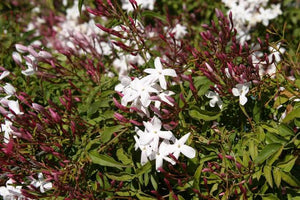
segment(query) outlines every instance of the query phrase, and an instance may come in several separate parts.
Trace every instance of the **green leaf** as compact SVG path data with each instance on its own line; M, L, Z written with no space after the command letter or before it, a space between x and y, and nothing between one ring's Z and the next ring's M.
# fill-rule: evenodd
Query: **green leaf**
M161 15L156 12L150 11L146 11L145 9L142 13L142 16L145 17L156 18L164 22L167 22L164 16Z
M300 187L300 184L299 180L298 180L293 176L289 173L283 171L279 172L281 173L282 180L289 184L291 186L296 187Z
M282 122L285 123L287 123L296 118L300 118L300 107L299 107L295 109L294 109L288 114L287 115L283 120Z
M84 0L79 0L78 5L78 9L81 15L81 12Z
M124 148L119 148L116 153L116 154L118 158L123 164L127 165L132 163L132 161L125 153L123 149Z
M271 171L271 166L266 165L265 167L264 165L263 173L264 171L264 175L268 183L271 187L272 189L273 187L273 181Z
M281 171L279 168L275 167L273 171L273 175L274 181L278 189L280 187L281 179L281 175L280 171Z
M279 157L281 154L284 146L281 146L277 152L268 159L266 163L267 163L267 165L271 166Z
M262 200L280 200L278 197L273 194L268 194L260 197L262 197Z
M101 134L101 138L103 143L105 143L109 141L110 140L113 133L117 132L123 128L123 126L121 125L117 125L115 126L109 127L105 127L102 133Z
M136 176L141 176L141 175L151 171L151 164L152 163L148 162L146 164L136 170Z
M200 179L202 170L204 163L201 163L198 167L194 175L194 177L193 188L194 188L200 191L200 185L199 187L200 181Z
M288 126L284 124L280 124L278 128L278 131L280 135L284 137L287 136L293 136L294 134L293 130L291 130Z
M141 194L137 193L139 194L136 194L137 198L141 200L155 200L156 198L145 196Z
M215 120L219 118L221 113L217 112L213 112L204 110L197 109L193 109L189 111L189 115L193 118L197 120L201 120L210 121Z
M120 181L129 181L135 178L135 176L134 175L123 172L117 174L115 173L106 173L105 175L110 179Z
M123 165L123 164L116 161L111 157L107 155L102 155L100 154L96 151L91 151L90 153L89 151L89 155L92 160L92 161L94 164L98 164L102 166L114 167L118 168L125 167L131 167L127 165Z
M296 156L294 157L292 157L286 161L278 163L277 166L278 167L282 169L282 170L286 172L290 172L294 165L298 157ZM291 154L290 156L292 156Z
M249 152L252 158L253 161L257 156L258 154L258 150L256 145L254 141L255 140L250 140L249 143Z
M153 175L151 175L150 178L151 183L155 191L156 190L158 189L158 185L156 180L155 179Z
M282 146L282 144L278 143L274 143L266 145L264 149L260 152L254 161L256 164L260 164L262 163L272 155L279 150Z

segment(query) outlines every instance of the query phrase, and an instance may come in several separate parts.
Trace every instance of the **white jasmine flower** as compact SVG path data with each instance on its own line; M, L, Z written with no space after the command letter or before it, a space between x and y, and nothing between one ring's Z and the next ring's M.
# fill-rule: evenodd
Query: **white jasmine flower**
M151 146L148 144L144 145L143 146L140 142L137 136L134 136L134 138L136 142L135 146L135 150L137 150L139 148L141 151L141 161L140 161L142 165L146 164L148 161L148 157L152 155L150 154L153 154L153 150Z
M172 150L173 155L178 159L180 154L181 153L187 157L190 158L194 158L196 154L196 151L191 147L185 144L188 139L190 135L190 133L188 133L182 137L178 140L176 139L174 144L170 147Z
M170 149L170 145L168 141L167 140L163 140L160 145L159 148L159 149L155 156L156 162L155 160L156 164L156 170L158 170L161 166L162 168L163 162L163 160L165 160L169 162L174 165L175 163L176 162L169 157L167 156L171 153Z
M35 67L36 69L36 58L31 55L26 56L29 58L29 61L26 61L26 64L28 68L29 69L23 70L20 72L26 76L29 76L35 74L36 71Z
M154 63L155 69L151 69L149 68L144 70L145 72L151 74L149 75L148 75L150 80L151 79L154 82L158 80L159 80L160 85L162 89L166 89L167 83L166 84L165 76L168 76L177 77L175 70L171 69L164 69L163 70L162 65L160 61L160 58L156 57Z
M5 186L0 187L0 194L3 198L5 200L21 200L26 198L23 196L21 191L22 187L23 186L13 186L14 183L12 179L10 179L6 182L6 186L4 187Z
M159 143L159 140L160 138L170 140L173 136L172 132L170 131L163 131L161 130L162 124L160 120L160 119L155 116L154 116L150 122L143 122L143 123L145 127L145 131L140 133L140 141L142 145L148 144L151 142L153 142L153 147L154 151L157 151Z
M161 104L161 102L162 101L167 103L168 104L172 106L174 106L174 104L167 99L167 97L175 94L174 92L170 91L165 91L163 92L159 93L161 94L156 95L162 100L160 101L155 101L155 107L159 109Z
M182 24L176 24L176 26L172 29L172 33L176 33L175 34L174 36L176 40L182 39L187 33L186 27L181 25Z
M11 128L12 124L12 122L10 120L6 119L5 118L5 123L3 124L1 124L1 132L4 132L4 143L8 143L10 138L10 136L13 131Z
M8 106L10 110L11 110L17 115L21 115L24 113L20 111L20 106L17 100L16 101L10 100L8 102Z
M158 90L156 89L150 84L148 79L144 78L140 79L136 78L130 83L130 86L124 90L123 94L124 94L121 101L122 105L126 106L128 102L132 102L134 100L138 98L140 98L141 102L143 106L148 107L151 102L150 97L150 93L158 93Z
M155 0L136 0L138 6L141 6L141 8L146 9L153 10L154 8ZM127 11L128 12L133 11L133 8L129 0L121 0L122 5L122 9Z
M238 84L237 84L235 88L232 89L232 92L234 96L239 96L239 101L241 105L245 105L247 103L247 99L246 95L249 91L249 88L251 84L251 82L246 82L248 83Z
M206 97L211 99L209 104L211 108L212 107L215 107L216 102L218 106L221 110L222 108L223 103L218 93L212 91L208 91L210 92L206 93L205 97L206 95Z
M3 88L5 92L8 96L9 97L15 94L16 92L15 88L9 83L6 83L5 87L4 85Z
M34 179L31 183L31 185L35 187L35 188L39 188L41 193L44 193L52 188L52 184L51 182L47 182L44 178L44 177L42 173L38 173L38 180L36 180Z

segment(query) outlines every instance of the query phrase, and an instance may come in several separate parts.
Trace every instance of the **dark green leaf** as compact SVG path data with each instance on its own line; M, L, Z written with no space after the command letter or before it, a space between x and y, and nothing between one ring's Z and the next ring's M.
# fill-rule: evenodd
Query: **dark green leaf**
M260 152L254 161L256 164L260 164L262 163L272 155L279 150L282 146L282 144L278 143L274 143L266 145L264 149Z
M79 0L78 5L78 9L81 15L81 12L84 0Z
M204 110L197 109L193 109L189 111L189 115L193 118L197 120L201 120L210 121L218 119L221 113L217 112L212 112Z

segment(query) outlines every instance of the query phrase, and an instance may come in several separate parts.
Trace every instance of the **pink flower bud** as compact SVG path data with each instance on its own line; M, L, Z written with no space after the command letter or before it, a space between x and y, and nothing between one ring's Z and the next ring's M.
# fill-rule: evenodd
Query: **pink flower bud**
M28 48L25 46L20 44L16 44L15 47L18 52L23 53L28 52Z
M13 52L12 57L15 62L19 65L22 63L22 59L21 55L17 52Z

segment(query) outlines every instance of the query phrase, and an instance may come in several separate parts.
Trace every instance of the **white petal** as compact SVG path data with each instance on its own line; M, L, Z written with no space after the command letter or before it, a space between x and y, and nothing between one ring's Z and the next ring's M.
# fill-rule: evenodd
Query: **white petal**
M162 89L166 89L167 88L166 85L167 87L166 81L164 76L159 76L159 82Z
M190 135L190 133L188 133L186 134L179 139L176 143L181 145L185 144L185 143L188 139Z
M181 148L181 152L187 157L190 158L194 158L196 154L196 152L192 147L185 145L184 144Z
M232 91L233 95L236 96L240 96L240 92L237 88L233 88Z
M154 63L156 69L161 70L162 70L162 65L159 57L156 57Z
M247 97L243 95L241 95L239 101L241 105L245 105L247 102Z
M173 69L164 69L163 72L163 74L168 76L177 77L176 71Z

